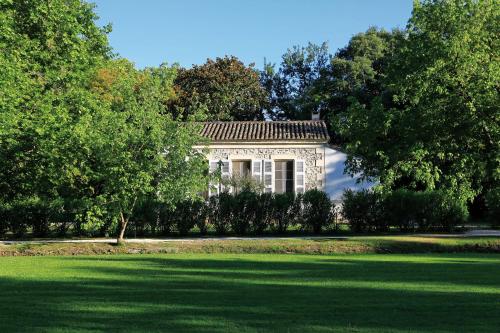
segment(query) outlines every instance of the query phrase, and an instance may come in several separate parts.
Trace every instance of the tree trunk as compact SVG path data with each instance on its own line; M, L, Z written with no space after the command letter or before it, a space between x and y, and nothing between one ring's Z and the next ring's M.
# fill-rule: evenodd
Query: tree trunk
M117 244L122 244L124 241L124 234L128 223L128 219L126 219L123 213L124 212L120 212L120 219L121 217L120 225L120 229L119 234L117 238Z

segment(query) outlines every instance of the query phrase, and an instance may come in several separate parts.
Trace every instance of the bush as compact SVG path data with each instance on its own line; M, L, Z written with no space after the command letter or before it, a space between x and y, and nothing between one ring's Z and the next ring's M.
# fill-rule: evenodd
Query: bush
M203 206L203 202L196 200L185 200L179 203L178 202L175 212L176 217L175 222L176 228L180 235L186 235L200 220L204 218L205 211Z
M488 216L491 222L495 225L500 225L500 187L497 187L487 192L486 197L486 203L488 210Z
M379 219L387 221L384 229L387 230L389 225L397 228L402 231L410 231L416 229L420 223L422 226L422 221L426 221L424 216L427 209L427 205L424 201L425 197L421 196L414 192L403 189L395 191L385 197L381 203L383 206L383 217Z
M131 219L131 225L129 230L134 230L136 236L144 236L148 227L152 233L155 233L158 224L159 216L159 205L157 201L152 197L146 197L137 203L137 204Z
M380 202L381 196L377 193L371 190L364 189L360 191L353 191L349 189L344 192L341 213L343 217L348 220L351 230L355 232L362 232L376 230L378 226L383 226L383 216Z
M275 194L272 203L273 222L272 227L273 231L279 233L283 233L287 231L288 226L296 220L292 214L295 200L295 195L292 193L282 193L280 194Z
M469 216L465 203L441 191L433 191L417 192L404 189L399 189L383 196L372 191L366 190L355 192L349 190L345 192L342 213L343 217L347 219L354 233L373 230L386 231L392 226L402 231L412 231L417 229L422 231L435 230L450 230L454 227L465 222Z
M230 194L226 192L223 192L217 196L210 197L208 204L208 219L210 224L214 226L217 234L223 235L227 233L231 224L231 220L233 216L233 211L234 197Z
M11 208L12 207L8 204L1 201L0 202L0 237L5 235L9 227L9 223L8 218Z
M305 192L303 198L303 223L304 229L309 229L316 233L320 233L323 227L327 226L331 223L333 218L332 211L332 203L326 193L322 191L316 189L312 189Z
M454 227L465 222L468 216L467 206L462 201L454 199L453 197L442 191L432 191L418 192L401 189L388 194L382 203L385 215L391 226L398 226L401 231L417 230L425 231L438 229L439 230L450 230Z
M207 203L204 201L200 200L196 200L195 202L194 200L194 211L197 212L194 218L195 218L195 224L198 228L201 235L206 235L209 227Z
M258 234L262 234L271 224L273 217L273 208L274 198L272 193L262 193L259 197L257 203L257 208L255 214L255 218L253 222L252 229L254 233Z
M231 226L232 230L237 234L244 235L246 234L251 225L255 225L256 215L258 208L258 203L259 199L257 194L254 192L245 190L238 193L234 195L233 214L232 213Z
M173 227L175 224L175 217L176 212L175 208L165 204L160 204L159 207L158 225L160 233L160 234L165 236L170 234L172 231Z
M450 231L455 227L466 222L469 216L466 203L451 196L445 192L435 191L431 193L431 199L428 204L432 205L433 209L429 209L431 213L429 217L431 228L436 228L441 230Z

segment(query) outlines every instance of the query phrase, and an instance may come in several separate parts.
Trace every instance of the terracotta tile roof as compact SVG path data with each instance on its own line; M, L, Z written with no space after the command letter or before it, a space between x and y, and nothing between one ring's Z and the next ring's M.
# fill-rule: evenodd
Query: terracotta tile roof
M228 122L204 122L201 135L215 142L254 141L296 141L319 142L328 142L329 137L326 125L324 121L232 121Z

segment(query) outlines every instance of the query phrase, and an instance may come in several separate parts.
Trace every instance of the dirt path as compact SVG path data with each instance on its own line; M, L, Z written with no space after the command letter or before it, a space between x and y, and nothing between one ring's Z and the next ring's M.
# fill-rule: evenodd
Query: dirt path
M129 243L148 243L171 242L196 242L234 240L275 240L298 239L308 240L309 239L348 239L353 237L347 236L297 236L279 237L269 236L267 237L208 237L186 238L129 238L125 240ZM54 239L32 240L8 240L0 241L0 244L8 245L11 244L31 244L54 243L116 243L116 239L112 238L93 238L91 239ZM445 238L468 237L500 237L500 230L474 230L463 233L424 234L404 235L410 237L428 237Z

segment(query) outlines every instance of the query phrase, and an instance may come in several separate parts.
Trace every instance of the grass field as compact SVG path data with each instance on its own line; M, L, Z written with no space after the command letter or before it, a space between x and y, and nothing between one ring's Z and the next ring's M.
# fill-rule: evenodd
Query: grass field
M249 332L498 332L500 325L500 254L423 254L389 255L371 254L341 255L227 254L156 254L148 255L9 257L0 257L0 332Z
M413 253L500 253L500 237L463 237L443 238L405 235L407 236L358 236L341 239L320 238L310 239L255 239L225 240L208 239L191 241L187 240L173 242L129 243L119 246L105 242L97 243L48 243L41 240L37 243L28 243L5 245L0 244L0 256L31 256L64 255L124 254L139 254L192 253L240 253L249 254L253 253L288 254L321 254L390 253L394 254Z

